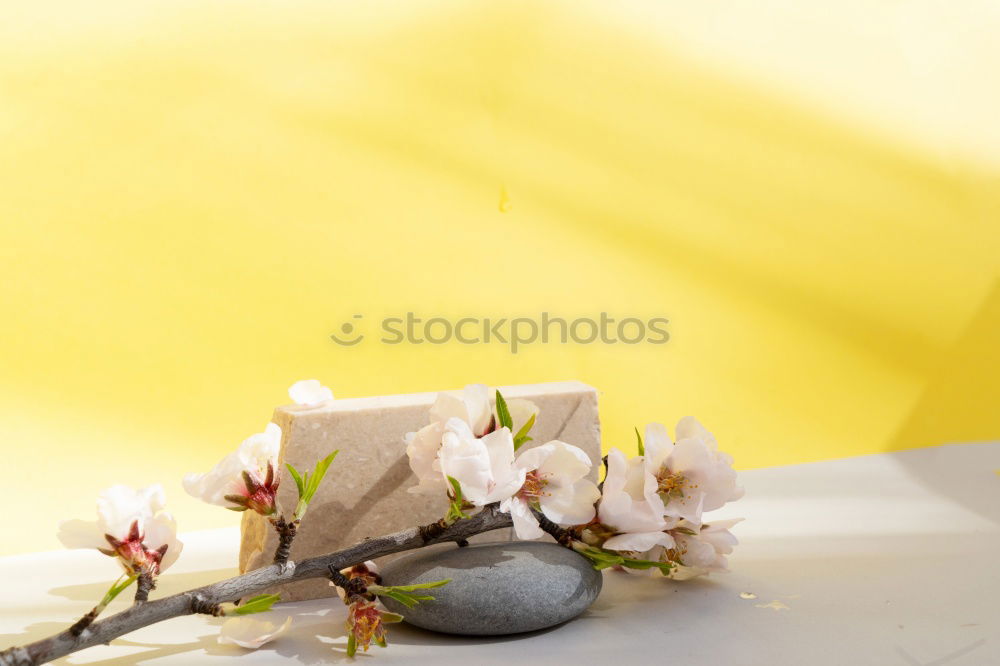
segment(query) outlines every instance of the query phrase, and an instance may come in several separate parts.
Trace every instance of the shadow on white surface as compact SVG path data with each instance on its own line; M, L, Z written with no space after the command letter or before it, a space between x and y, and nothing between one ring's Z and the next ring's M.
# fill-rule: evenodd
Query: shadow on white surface
M233 568L225 568L183 573L165 573L158 579L155 593L155 597L162 597L218 582L237 575L238 571ZM52 588L47 592L51 595L61 597L74 601L94 602L102 597L108 588L109 582L100 582L84 584L61 586Z
M731 558L733 573L685 582L607 572L603 592L590 610L564 625L534 633L482 638L439 635L404 625L391 626L387 651L375 648L357 659L373 658L387 666L416 663L496 665L573 662L577 666L661 660L676 666L790 664L817 666L982 666L1000 663L1000 621L994 600L1000 595L994 570L1000 541L1000 444L953 446L753 471L743 475L748 495L730 513L748 518L735 529L742 543ZM285 662L310 666L346 661L345 608L336 599L280 604L276 614L294 616L290 632L255 652L217 644L219 619L196 616L176 618L60 661L63 665L93 663L116 666L220 664L237 657L244 666ZM0 646L22 644L64 630L102 594L107 583L73 584L74 580L97 580L113 571L107 558L74 550L0 559L0 573L9 603L0 608L0 630ZM218 567L235 559L236 531L223 531L191 538L190 556L177 572L164 576L157 597L228 577L234 571ZM128 605L124 600L108 610L114 613Z

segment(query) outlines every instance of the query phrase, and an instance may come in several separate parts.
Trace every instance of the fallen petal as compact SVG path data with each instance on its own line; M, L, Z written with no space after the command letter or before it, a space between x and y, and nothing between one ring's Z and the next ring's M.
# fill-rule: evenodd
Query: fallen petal
M271 621L249 617L234 617L229 619L222 625L218 639L218 644L232 644L248 649L256 649L273 640L287 631L291 624L293 618L289 615L281 625Z

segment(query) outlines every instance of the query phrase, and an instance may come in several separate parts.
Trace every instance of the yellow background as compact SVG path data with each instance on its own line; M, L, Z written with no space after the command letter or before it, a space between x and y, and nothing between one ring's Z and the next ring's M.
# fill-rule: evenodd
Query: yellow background
M53 547L57 519L91 514L95 494L108 484L163 482L183 530L236 523L235 515L200 505L179 489L182 473L206 469L247 435L261 429L293 380L316 376L342 397L575 378L600 388L605 445L632 447L632 425L697 414L743 469L1000 436L1000 285L1000 192L989 91L970 103L940 95L928 78L921 105L902 87L889 87L893 31L865 43L868 61L839 68L836 53L857 59L855 45L834 43L817 74L790 71L784 84L743 67L753 59L677 32L714 36L714 25L656 13L658 3L130 1L84 2L5 3L0 10L0 355L0 415L8 528L0 533L2 553ZM443 316L667 315L672 339L667 345L531 345L514 356L502 345L334 345L327 336L358 312L371 329L380 316L409 312ZM791 41L772 10L774 36L745 43L769 73L808 58L815 40ZM975 59L984 83L998 70L994 59Z

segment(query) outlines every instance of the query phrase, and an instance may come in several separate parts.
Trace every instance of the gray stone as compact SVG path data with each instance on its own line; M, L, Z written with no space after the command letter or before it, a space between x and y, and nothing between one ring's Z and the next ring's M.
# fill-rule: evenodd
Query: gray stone
M448 585L429 591L436 599L408 608L389 598L382 599L387 608L404 616L406 622L425 629L444 633L470 635L504 635L544 629L570 620L586 610L598 596L603 582L602 575L583 557L565 547L543 542L512 542L508 543L473 545L461 549L451 545L428 548L388 563L383 570L383 585L402 585L451 579Z

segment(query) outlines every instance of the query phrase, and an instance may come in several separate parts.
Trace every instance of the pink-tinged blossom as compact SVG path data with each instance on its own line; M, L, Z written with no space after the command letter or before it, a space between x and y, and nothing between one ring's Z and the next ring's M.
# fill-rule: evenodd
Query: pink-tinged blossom
M235 452L228 455L206 474L188 474L183 481L183 486L188 493L208 503L225 507L235 511L252 510L263 515L270 515L276 512L276 497L279 481L276 469L282 434L280 427L270 422L264 432L255 434L246 439Z
M715 438L695 419L689 416L679 420L676 429L676 443L672 442L663 424L651 423L645 428L645 471L656 480L656 493L661 498L664 514L696 524L700 523L703 512L718 509L728 502L741 498L744 490L737 485L737 477L731 456L719 451Z
M124 485L112 486L100 494L97 501L98 520L94 521L70 520L61 522L57 536L66 548L94 548L109 556L116 557L128 574L134 575L147 574L156 575L170 566L179 556L183 546L176 536L176 522L168 512L164 511L165 495L159 484L136 490Z

